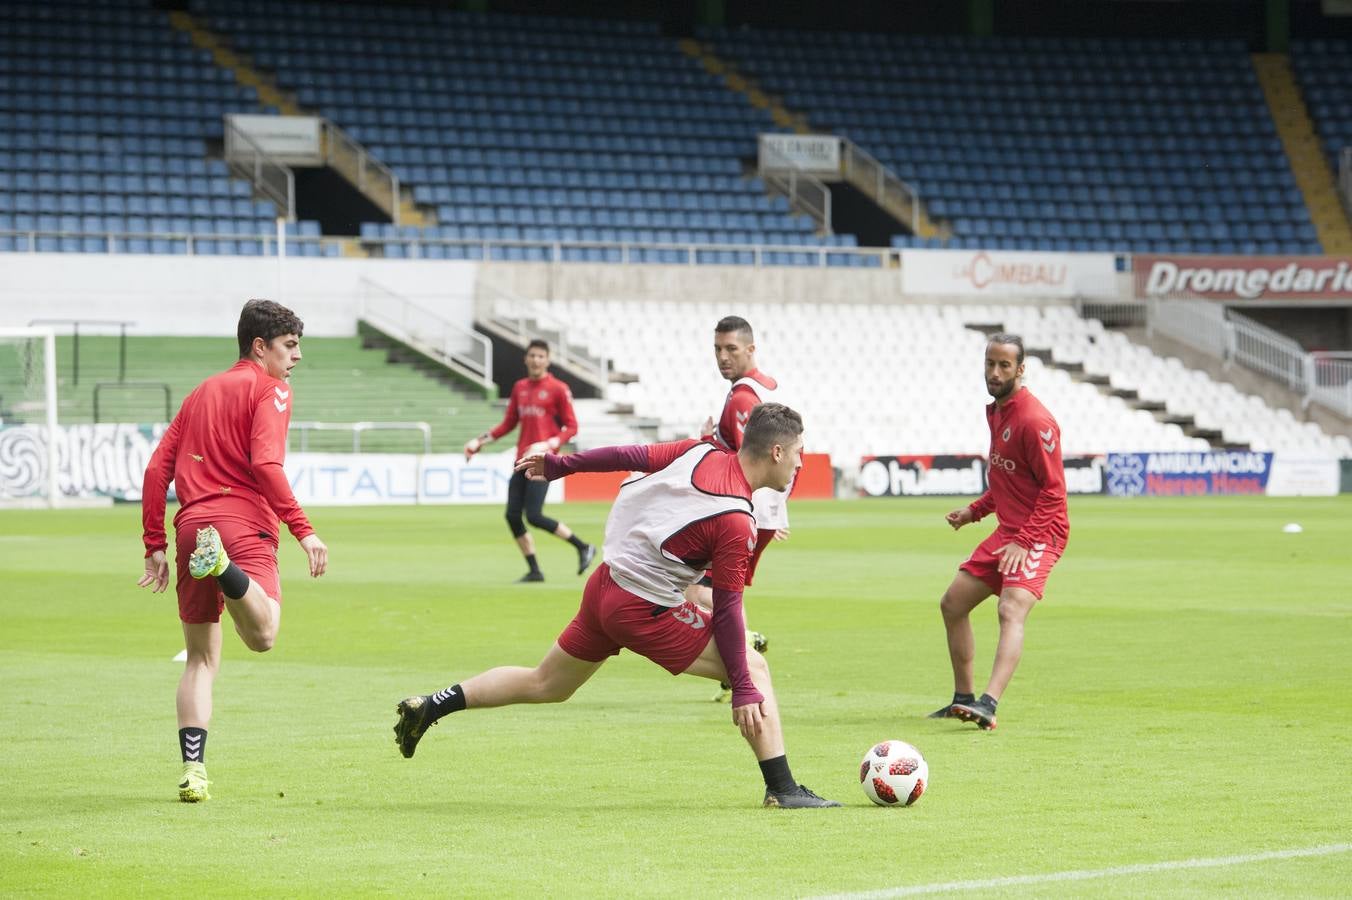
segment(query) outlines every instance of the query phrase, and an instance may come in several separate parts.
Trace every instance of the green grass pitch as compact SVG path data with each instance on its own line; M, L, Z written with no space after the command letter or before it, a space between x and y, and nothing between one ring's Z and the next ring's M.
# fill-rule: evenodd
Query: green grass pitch
M404 694L430 692L494 664L534 664L576 609L581 588L569 546L539 537L545 585L511 585L523 569L497 507L311 510L331 553L331 574L312 583L294 541L283 545L284 618L277 648L255 656L228 633L207 755L214 799L197 807L176 802L178 763L173 697L182 643L171 596L140 592L139 508L0 514L0 895L101 896L814 896L1332 847L1352 842L1352 498L1139 500L1073 499L1071 544L1029 626L1023 663L1001 705L998 732L924 718L952 688L937 602L956 565L986 532L984 523L954 534L941 521L950 500L795 503L792 541L771 548L747 600L750 624L766 633L796 777L847 809L797 812L760 809L760 774L708 681L673 677L624 653L565 704L458 713L431 730L411 762L392 743L393 707ZM986 896L1346 896L1352 852L1319 855L985 887ZM930 762L931 789L913 809L876 809L857 787L857 763L870 745L888 737L916 743ZM552 506L579 533L599 540L605 506ZM988 671L996 618L989 602L976 613L979 679Z

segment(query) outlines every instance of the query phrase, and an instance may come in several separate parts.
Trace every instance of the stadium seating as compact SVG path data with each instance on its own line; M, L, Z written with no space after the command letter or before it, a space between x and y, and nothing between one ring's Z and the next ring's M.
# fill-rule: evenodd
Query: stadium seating
M1292 41L1290 61L1311 117L1334 172L1338 171L1340 150L1352 146L1352 41L1324 40Z
M683 262L752 262L751 245L853 247L853 235L819 238L808 218L791 216L785 199L768 197L759 181L743 177L742 160L756 154L756 134L777 129L766 110L754 108L657 32L657 23L471 13L422 7L261 2L257 0L194 0L193 9L298 97L302 106L331 118L390 165L418 202L435 210L438 223L423 230L367 224L361 237L395 257L546 259L550 242L568 242L563 258L578 261ZM653 245L724 244L744 247L692 257L683 249L650 247L623 254L614 245L623 241ZM837 253L828 263L877 265L878 258ZM779 263L815 264L816 254L786 251ZM473 242L509 242L486 248Z
M1077 378L1059 364L1082 364L1086 371L1111 377L1111 387L1137 390L1143 399L1164 401L1170 415L1194 417L1199 427L1222 431L1224 443L1248 443L1255 449L1346 455L1352 448L1345 437L1329 437L1316 426L1295 421L1287 410L1274 410L1172 360L1160 359L1094 320L1082 320L1068 307L749 303L742 311L755 328L760 366L781 380L785 401L800 408L806 418L808 450L830 452L840 465L866 454L986 453L990 440L982 409L989 400L979 373L984 334L967 325L1001 326L1024 333L1029 349L1051 351L1051 366L1031 354L1027 360L1027 383L1059 418L1067 454L1094 454L1113 451L1207 450L1210 442ZM577 325L572 338L613 359L616 369L638 373L638 383L610 386L607 399L632 406L639 417L659 420L661 437L689 436L720 407L728 385L718 379L711 353L711 328L725 310L707 303L599 301L523 301Z
M304 358L293 377L295 402L291 438L292 449L346 452L353 448L351 431L312 431L303 435L298 423L309 421L340 422L428 422L431 426L433 452L458 452L468 440L497 422L502 414L497 406L479 397L449 389L406 366L387 363L384 351L363 348L359 338L304 338ZM175 412L188 392L202 379L234 363L234 339L166 337L128 337L125 381L135 384L167 383L170 388L170 411ZM118 338L81 335L80 383L73 384L73 349L70 337L57 338L59 416L63 425L93 421L94 386L100 382L118 382ZM164 420L163 392L141 387L101 390L100 421L157 422ZM374 431L363 435L362 450L370 452L413 452L422 450L421 437L413 432ZM0 390L0 410L7 401Z
M820 128L850 137L917 188L933 217L950 221L954 236L942 246L972 248L1182 252L1313 253L1322 252L1243 44L1231 41L941 37L753 30L708 29L700 33L718 52ZM898 236L894 246L940 246L939 241Z
M230 73L216 66L209 51L194 47L186 35L171 28L166 12L150 10L145 3L68 0L57 3L10 3L0 23L0 251L203 253L259 256L266 248L259 235L273 233L277 211L271 203L253 199L247 182L231 178L223 160L208 157L208 141L221 139L223 115L228 112L263 112L254 89L238 85ZM304 256L323 253L317 242L301 247ZM302 222L295 233L304 234L315 224Z

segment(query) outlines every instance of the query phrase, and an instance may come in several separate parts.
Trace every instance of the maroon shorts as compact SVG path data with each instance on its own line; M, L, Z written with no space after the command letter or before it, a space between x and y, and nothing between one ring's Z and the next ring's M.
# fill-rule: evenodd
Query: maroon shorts
M997 596L1004 588L1015 587L1026 589L1040 599L1043 595L1047 578L1054 566L1059 560L1063 548L1043 543L1034 544L1023 567L1019 571L1003 577L998 570L997 550L1013 540L1012 535L997 530L978 545L969 559L960 565L958 569L981 579Z
M196 547L197 528L211 524L217 529L229 558L262 587L268 596L281 603L280 583L277 562L277 544L272 536L260 534L257 527L227 520L210 522L204 521L175 523L177 578L176 584L181 622L194 624L219 622L225 599L214 577L193 579L188 570L189 559Z
M594 570L585 587L581 605L575 617L558 637L558 644L569 655L588 662L600 662L626 648L647 658L674 674L685 672L705 649L712 635L711 616L689 600L673 608L652 603L622 588L613 581L608 564L603 563Z

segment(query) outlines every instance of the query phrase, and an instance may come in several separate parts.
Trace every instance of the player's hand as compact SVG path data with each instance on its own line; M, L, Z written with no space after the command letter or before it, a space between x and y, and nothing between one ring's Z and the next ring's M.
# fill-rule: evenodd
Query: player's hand
M317 535L312 533L300 541L300 545L306 553L308 558L311 577L318 578L325 573L327 566L327 547Z
M775 529L773 540L778 541L785 541L789 539L790 535L790 529L786 528Z
M466 462L482 448L482 443L477 437L469 440L464 447L464 451Z
M969 507L963 507L947 514L945 518L948 524L955 530L957 530L973 521L973 513Z
M529 481L547 481L545 474L545 452L529 452L515 463L514 470L523 473Z
M1002 576L1012 574L1022 568L1027 559L1030 550L1014 542L1010 542L1002 547L996 552L999 558L997 569Z
M160 593L166 589L169 575L166 555L163 550L156 550L150 556L145 558L145 572L138 582L139 587L151 587L153 593Z
M707 417L700 430L700 434L701 438L706 438L710 437L714 434L716 426L713 417Z
M741 706L732 709L732 718L744 737L749 740L761 733L764 714L761 701Z

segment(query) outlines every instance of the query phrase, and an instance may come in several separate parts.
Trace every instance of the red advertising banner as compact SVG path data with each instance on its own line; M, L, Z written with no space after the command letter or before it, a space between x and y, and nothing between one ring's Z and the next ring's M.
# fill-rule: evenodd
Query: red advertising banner
M799 472L791 495L793 499L831 499L834 495L834 474L828 454L803 453L803 465ZM613 501L616 497L621 483L630 476L630 472L609 472L605 473L576 473L563 480L565 501Z
M1216 300L1303 299L1352 300L1352 257L1308 256L1213 256L1136 254L1133 259L1137 297L1188 296Z

